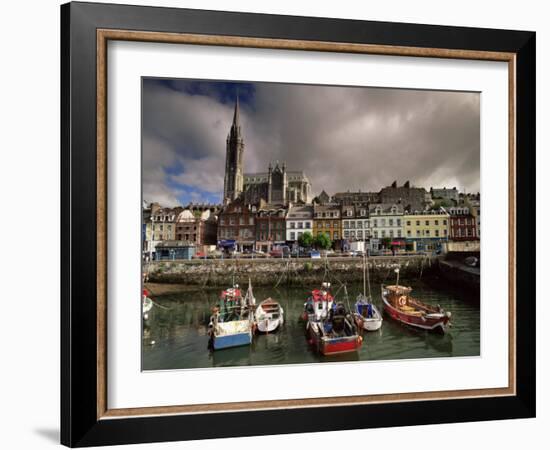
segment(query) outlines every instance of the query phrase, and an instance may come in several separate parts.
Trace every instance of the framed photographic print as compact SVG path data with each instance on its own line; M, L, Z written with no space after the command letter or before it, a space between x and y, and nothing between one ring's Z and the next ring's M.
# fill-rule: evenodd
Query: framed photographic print
M535 413L535 224L535 33L528 32L69 2L61 7L62 99L62 444L84 446L533 417Z

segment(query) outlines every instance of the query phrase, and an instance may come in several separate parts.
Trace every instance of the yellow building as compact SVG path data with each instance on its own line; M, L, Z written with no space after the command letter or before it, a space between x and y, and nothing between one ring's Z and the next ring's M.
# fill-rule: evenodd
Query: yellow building
M436 250L440 247L441 243L448 240L450 220L449 215L444 209L430 211L424 211L412 213L405 213L403 217L403 228L406 241L413 244L413 250Z
M340 210L340 206L329 204L321 205L315 204L314 207L313 230L313 237L323 233L327 234L333 242L342 238L342 223Z

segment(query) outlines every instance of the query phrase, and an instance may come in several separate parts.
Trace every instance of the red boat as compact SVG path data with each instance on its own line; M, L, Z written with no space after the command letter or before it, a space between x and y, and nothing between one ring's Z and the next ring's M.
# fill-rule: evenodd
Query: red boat
M384 303L384 307L389 316L402 323L418 328L430 331L445 333L450 326L451 313L446 311L439 306L434 306L426 304L414 298L410 294L413 288L397 285L382 286L382 298Z
M310 345L319 353L323 355L332 355L357 351L360 347L362 343L362 338L358 333L353 319L350 313L342 303L334 303L334 299L328 290L330 284L324 282L322 288L314 290L305 305L305 309L304 313L307 317L306 332Z

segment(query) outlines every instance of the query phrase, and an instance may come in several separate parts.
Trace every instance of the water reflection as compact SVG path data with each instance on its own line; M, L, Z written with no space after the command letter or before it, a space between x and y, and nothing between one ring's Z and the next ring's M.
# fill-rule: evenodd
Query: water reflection
M414 288L415 296L429 303L438 304L452 313L452 327L449 333L443 336L407 327L385 316L381 330L365 333L363 345L358 353L321 357L314 353L306 341L303 322L299 320L308 291L302 287L272 289L257 287L254 291L258 302L270 296L280 302L285 312L285 323L279 333L256 335L251 346L228 349L210 353L207 348L207 327L210 315L210 309L217 299L220 290L207 289L155 297L155 301L159 306L154 307L143 329L142 350L144 370L157 370L250 365L262 365L371 360L464 356L478 356L480 349L480 317L479 298L469 293L465 293L423 281L409 282ZM373 284L372 289L375 302L382 312L380 286ZM351 305L361 289L361 284L348 286Z

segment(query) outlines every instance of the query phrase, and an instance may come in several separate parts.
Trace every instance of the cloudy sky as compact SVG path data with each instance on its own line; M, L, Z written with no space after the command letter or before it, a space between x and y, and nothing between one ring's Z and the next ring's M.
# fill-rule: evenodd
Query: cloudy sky
M377 191L397 180L400 185L409 179L412 185L423 187L454 187L471 192L479 192L480 113L479 94L475 93L260 83L242 83L155 79L143 79L143 199L149 202L156 201L168 206L202 201L219 203L222 199L226 144L226 138L232 121L235 98L238 93L240 99L242 128L245 145L244 156L245 172L267 171L269 161L286 161L288 170L304 170L311 181L314 195L325 189L329 194L349 190Z

